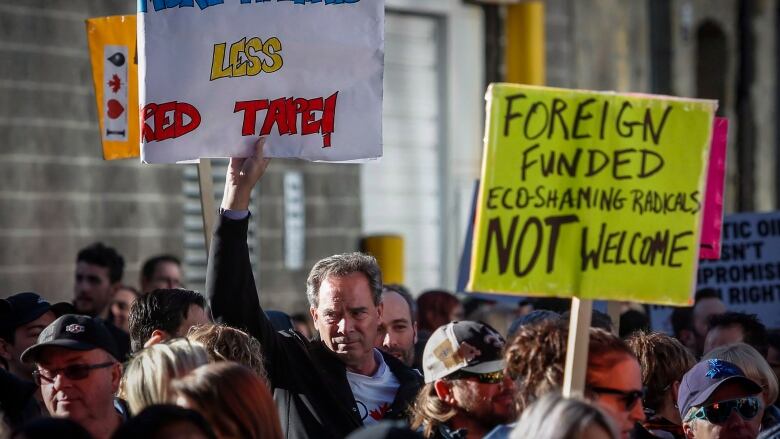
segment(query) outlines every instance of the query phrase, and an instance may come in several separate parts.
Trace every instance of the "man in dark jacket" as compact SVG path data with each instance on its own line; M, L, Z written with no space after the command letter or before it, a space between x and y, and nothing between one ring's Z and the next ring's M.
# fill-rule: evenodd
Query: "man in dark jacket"
M101 319L112 336L117 347L119 361L124 361L128 358L130 351L130 339L128 334L114 325L110 308L117 290L121 287L121 282L124 270L124 259L114 248L107 246L99 241L80 250L77 255L75 275L73 304L77 313Z
M320 335L310 342L292 330L276 332L259 305L246 242L249 214L248 209L251 189L262 176L269 160L263 158L263 140L259 140L252 157L230 160L221 212L217 221L209 257L207 287L215 320L233 326L244 328L261 342L266 360L266 367L285 436L289 438L341 438L362 426L384 419L401 419L420 388L422 376L393 357L373 348L382 312L381 297L382 286L380 269L373 258L359 253L336 255L319 261L312 270L307 281L307 291L312 319Z

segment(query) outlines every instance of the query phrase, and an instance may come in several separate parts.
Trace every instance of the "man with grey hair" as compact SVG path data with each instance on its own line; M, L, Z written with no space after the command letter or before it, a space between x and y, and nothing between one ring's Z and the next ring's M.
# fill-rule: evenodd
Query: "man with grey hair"
M246 241L249 217L248 207L252 188L261 178L270 160L263 158L263 139L257 142L253 156L243 159L232 158L228 169L222 206L215 230L209 257L207 287L215 320L243 329L259 340L263 347L268 377L286 438L340 438L361 427L385 419L402 419L421 386L422 377L397 359L374 348L383 308L381 301L382 283L380 270L374 258L360 253L346 253L325 258L315 264L307 280L307 293L312 319L319 335L310 341L293 330L276 332L259 304Z

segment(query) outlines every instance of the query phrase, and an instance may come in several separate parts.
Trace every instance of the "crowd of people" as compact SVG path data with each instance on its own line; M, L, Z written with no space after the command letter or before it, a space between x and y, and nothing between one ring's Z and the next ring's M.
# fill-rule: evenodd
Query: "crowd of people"
M715 290L698 291L693 307L676 309L672 317L674 334L666 335L630 323L642 309L627 310L618 332L608 316L594 311L582 398L561 396L569 331L567 311L547 300L525 301L515 309L512 324L500 325L469 318L490 304L474 300L466 302L447 291L427 291L415 298L404 286L384 284L375 258L359 252L328 256L312 266L305 287L311 313L292 316L261 308L250 262L247 241L250 193L268 167L260 140L252 157L231 160L209 255L206 296L182 287L181 262L169 254L151 258L142 267L138 291L122 283L124 260L116 250L97 242L77 254L73 302L53 304L32 291L14 294L0 302L0 438L221 438L484 438L780 438L780 412L777 407L780 337L754 316L728 310Z

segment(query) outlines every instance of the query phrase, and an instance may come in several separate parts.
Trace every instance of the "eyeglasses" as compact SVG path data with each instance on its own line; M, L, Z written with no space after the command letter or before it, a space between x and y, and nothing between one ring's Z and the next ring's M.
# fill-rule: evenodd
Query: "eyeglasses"
M461 379L476 378L480 383L487 384L496 384L504 382L504 371L499 371L487 373L474 373L466 371L461 370L453 373L446 377L448 379Z
M625 391L623 390L605 387L588 387L589 390L597 394L607 394L619 396L622 401L625 405L625 410L630 411L634 409L637 403L643 399L645 394L644 390L637 390Z
M63 368L51 370L39 369L32 372L33 378L36 384L40 386L43 383L48 383L53 382L57 375L61 374L71 380L81 380L87 378L92 370L109 367L116 363L112 361L93 365L77 364L71 365Z
M757 416L761 407L761 403L758 398L754 396L718 402L701 407L686 418L686 422L695 419L699 419L706 420L714 424L721 424L727 421L734 409L744 420L750 420Z

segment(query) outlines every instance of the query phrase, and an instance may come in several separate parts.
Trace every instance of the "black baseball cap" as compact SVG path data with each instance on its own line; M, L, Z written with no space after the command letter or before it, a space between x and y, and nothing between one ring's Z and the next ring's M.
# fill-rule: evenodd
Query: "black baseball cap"
M432 334L425 346L422 362L425 383L430 383L449 375L460 370L477 374L491 373L501 371L506 367L501 353L505 343L502 336L493 328L485 323L472 321L455 321L437 328Z
M25 350L21 356L21 360L26 363L31 363L36 361L37 356L44 347L59 347L72 350L86 351L98 348L107 352L115 358L119 358L117 346L111 334L102 321L88 316L71 314L67 314L60 317L42 331L38 338L38 343Z
M0 327L3 334L12 331L21 326L31 322L37 319L47 312L52 311L58 317L64 314L74 312L74 308L70 303L62 302L52 305L42 297L36 293L32 292L22 292L13 295L5 299L6 305L0 305L0 310L7 307L3 312L3 317L0 321Z

